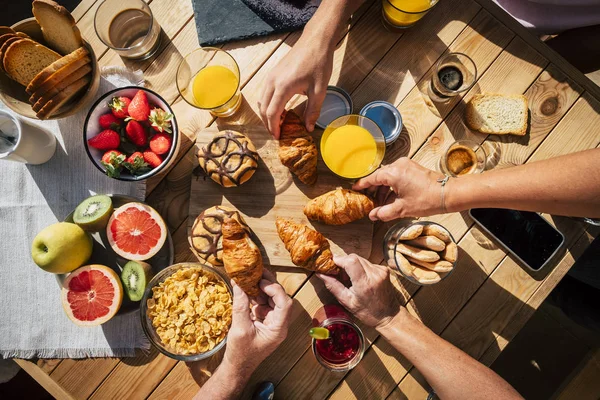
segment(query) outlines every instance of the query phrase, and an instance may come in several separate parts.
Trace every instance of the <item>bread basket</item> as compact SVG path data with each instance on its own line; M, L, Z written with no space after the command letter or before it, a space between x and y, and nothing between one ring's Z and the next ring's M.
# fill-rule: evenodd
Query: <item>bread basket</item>
M4 73L0 72L0 100L13 111L22 116L31 118L38 119L28 100L29 96L26 92L24 87L18 83L7 77ZM100 74L98 64L93 50L89 43L84 40L83 42L90 55L92 70L92 78L87 90L60 109L52 116L46 119L61 119L76 113L90 102L95 96L99 86L100 80ZM30 36L35 40L45 45L41 29L35 18L32 17L21 21L11 26L16 32L23 32Z

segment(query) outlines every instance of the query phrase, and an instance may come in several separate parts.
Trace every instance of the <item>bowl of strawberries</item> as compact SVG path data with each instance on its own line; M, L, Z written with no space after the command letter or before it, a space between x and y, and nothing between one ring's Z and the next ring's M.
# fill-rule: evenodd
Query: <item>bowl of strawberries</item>
M131 86L112 90L103 95L94 103L87 116L84 125L84 146L90 159L98 169L111 178L127 181L140 181L155 175L166 168L173 160L179 146L179 134L177 122L168 103L156 93L143 87Z

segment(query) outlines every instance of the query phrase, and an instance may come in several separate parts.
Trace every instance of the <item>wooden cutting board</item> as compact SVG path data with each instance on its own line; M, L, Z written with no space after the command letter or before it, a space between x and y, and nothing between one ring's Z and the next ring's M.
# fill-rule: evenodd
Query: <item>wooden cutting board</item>
M307 224L323 234L330 241L333 254L340 255L352 253L368 258L371 252L373 232L373 224L367 217L343 226L330 226L316 222L311 222L303 215L303 209L307 201L338 187L350 188L351 183L336 176L329 171L319 156L318 165L318 181L313 187L302 184L280 161L278 155L278 144L263 126L207 127L198 133L195 146L197 151L208 143L219 130L230 129L243 133L252 140L260 156L259 167L250 180L238 187L224 188L205 175L201 168L197 166L192 180L189 213L188 237L195 219L202 211L216 205L228 206L239 210L255 235L261 248L266 265L285 266L293 266L288 253L278 236L275 224L276 217L283 217ZM318 146L322 132L318 130L313 135Z

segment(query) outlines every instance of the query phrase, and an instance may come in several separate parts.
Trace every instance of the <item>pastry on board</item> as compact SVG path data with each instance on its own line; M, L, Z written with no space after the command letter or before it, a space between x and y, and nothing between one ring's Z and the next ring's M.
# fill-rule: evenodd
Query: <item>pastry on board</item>
M372 199L361 193L346 189L338 188L309 201L304 208L304 214L311 220L322 222L329 225L343 225L358 220L367 216L374 207L374 203Z
M312 185L317 181L317 149L312 137L308 132L299 116L293 110L284 111L280 129L279 150L278 154L281 162L285 166L305 184Z
M262 256L259 248L252 240L247 229L235 218L227 217L224 221L222 226L223 238L223 261L225 269L230 278L232 278L241 289L250 296L256 296L260 293L258 285L263 273L263 265Z

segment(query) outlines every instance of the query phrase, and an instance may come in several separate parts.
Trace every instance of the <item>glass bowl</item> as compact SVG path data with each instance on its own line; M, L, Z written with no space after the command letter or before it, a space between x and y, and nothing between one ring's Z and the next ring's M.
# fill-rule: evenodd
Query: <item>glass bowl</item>
M442 281L450 276L455 269L458 259L452 263L452 269L448 272L441 276L440 281L429 283L422 283L412 276L406 275L401 269L395 256L397 245L400 241L399 238L404 231L410 227L416 225L421 225L425 226L430 225L435 225L445 230L449 235L452 242L457 245L456 241L448 229L441 225L434 222L426 221L407 220L405 221L400 221L389 229L384 237L383 244L383 252L386 266L395 274L403 277L412 283L421 286L426 286L433 285Z
M322 135L320 143L321 156L328 169L341 178L353 180L362 178L369 175L380 167L385 155L386 147L385 138L379 126L371 119L361 115L351 114L339 117L329 124ZM376 147L376 153L374 158L370 165L365 170L355 174L344 175L334 167L333 160L329 160L323 150L328 139L336 129L349 125L354 125L363 128L369 132L375 141ZM356 158L361 156L355 152L348 154L344 164L350 164L356 162ZM354 160L350 158L354 156Z
M233 300L233 293L228 276L222 271L211 266L206 263L194 262L185 262L172 265L157 273L147 286L140 304L140 312L142 327L145 334L153 345L163 354L178 361L191 362L202 360L211 357L222 349L225 345L227 340L227 336L211 350L201 353L186 355L174 353L166 346L162 342L155 330L150 319L147 314L148 312L147 301L152 297L153 293L152 289L171 275L180 270L192 267L195 268L200 268L213 273L223 281Z

